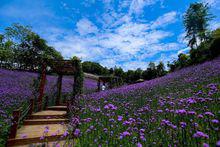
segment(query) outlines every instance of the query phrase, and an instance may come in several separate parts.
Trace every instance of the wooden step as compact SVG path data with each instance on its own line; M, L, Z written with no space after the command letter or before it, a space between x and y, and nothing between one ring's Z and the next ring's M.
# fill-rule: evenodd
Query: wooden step
M68 119L27 119L29 120L25 120L23 124L24 125L35 125L50 124L56 124L67 123L68 121Z
M48 110L44 110L46 111L42 111L35 113L28 117L28 119L59 119L66 118L67 115L66 111L60 111Z
M52 107L48 107L47 110L51 110L62 111L66 111L67 110L67 106L50 106Z
M42 146L48 147L46 146L51 147L59 146L62 147L68 147L72 146L70 147L74 146L74 141L71 139L70 141L69 139L67 140L54 141L43 143L35 143L31 144L33 147L44 147ZM20 145L10 146L13 147L30 147L30 144L25 145Z
M9 139L7 143L7 146L21 145L25 145L35 143L40 143L48 141L48 142L55 141L63 140L67 137L64 136L64 132L65 132L67 128L66 125L56 124L51 124L47 125L25 125L18 129L17 134L15 138L16 139ZM46 134L44 139L42 140L41 141L40 137L43 136L44 132L46 126L49 127L49 132Z

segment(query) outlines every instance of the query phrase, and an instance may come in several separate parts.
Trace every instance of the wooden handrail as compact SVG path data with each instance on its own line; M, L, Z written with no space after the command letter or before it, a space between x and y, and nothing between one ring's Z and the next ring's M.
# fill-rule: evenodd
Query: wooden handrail
M14 109L12 116L13 114L13 117L12 124L9 136L9 139L12 139L16 137L17 130L20 116L21 112L21 110L19 109L15 110Z
M34 108L34 99L30 99L30 108L28 112L29 117L33 112Z

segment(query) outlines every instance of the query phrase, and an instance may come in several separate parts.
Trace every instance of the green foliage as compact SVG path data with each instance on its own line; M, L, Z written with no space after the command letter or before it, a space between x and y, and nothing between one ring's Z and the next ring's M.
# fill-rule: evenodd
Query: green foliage
M198 47L197 46L199 41L202 42L207 40L209 36L208 35L207 26L208 28L208 21L212 19L213 18L211 14L209 12L209 8L207 4L199 3L195 2L197 3L192 3L186 12L184 16L184 24L186 31L186 37L189 41L188 45L192 48Z
M217 57L219 54L220 56L220 28L216 29L216 30L212 32L212 37L213 39L211 43L210 44L210 53L212 58Z
M5 29L6 33L5 34L6 38L18 44L19 44L26 41L27 40L29 35L33 33L31 30L31 27L29 26L24 26L18 23L15 23Z
M160 77L165 75L166 74L165 67L163 62L159 62L159 63L156 68L157 70L157 77Z
M150 62L147 69L143 72L143 77L146 81L147 80L153 79L157 77L157 69L155 63L151 62Z
M115 76L119 77L124 78L124 74L125 76L123 69L120 67L115 67L114 70L114 74L113 72L114 76Z
M83 77L84 73L83 75L83 70L81 62L81 60L75 56L72 58L72 63L76 70L74 75L74 79L73 92L73 97L74 97L83 93Z
M183 54L179 54L177 60L173 61L173 63L168 63L168 67L170 68L170 71L175 71L173 70L178 69L191 65L201 63L208 60L212 59L220 55L220 29L214 30L216 31L211 32L207 29L208 25L208 21L210 21L213 17L209 12L209 8L207 4L199 3L192 3L184 16L184 24L186 31L186 37L189 41L188 45L192 48L191 49L189 53L189 55Z
M0 58L1 64L4 62L8 63L9 61L10 65L16 65L21 69L29 69L33 70L40 67L39 66L45 61L49 61L51 59L61 59L63 58L61 54L52 47L48 46L46 41L40 37L40 36L33 32L29 26L23 26L19 24L15 23L17 24L12 24L12 26L6 28L5 31L5 35L0 35Z
M1 35L0 33L0 62L2 63L4 62L6 64L10 63L11 59L12 61L13 55L13 49L12 51L13 46L13 42L9 41L6 41L4 35Z
M108 75L109 73L108 69L107 68L102 66L98 63L89 61L86 61L82 63L83 71L85 72L94 74L99 75Z

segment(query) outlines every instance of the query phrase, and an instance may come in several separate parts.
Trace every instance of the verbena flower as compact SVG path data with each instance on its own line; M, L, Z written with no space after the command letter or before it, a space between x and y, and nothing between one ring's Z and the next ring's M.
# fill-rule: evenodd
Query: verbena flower
M75 129L74 134L75 137L79 137L80 133L80 129Z
M210 137L208 135L200 131L197 131L194 135L193 133L193 137L196 138L204 138L208 139Z

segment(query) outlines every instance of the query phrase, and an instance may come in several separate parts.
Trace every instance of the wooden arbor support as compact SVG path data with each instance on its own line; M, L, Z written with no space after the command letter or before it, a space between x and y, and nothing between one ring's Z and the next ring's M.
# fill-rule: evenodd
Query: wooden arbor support
M46 63L43 63L42 67L42 71L41 75L40 79L41 77L40 82L39 92L38 101L38 111L41 111L43 107L42 104L44 93L45 86L46 80Z
M57 82L57 92L56 105L59 105L60 103L61 96L62 90L62 79L63 75L59 74Z
M53 61L52 62L52 67L53 71L57 73L58 74L57 85L57 92L56 100L55 102L57 106L58 104L59 106L62 93L62 79L63 75L74 75L75 71L76 71L76 67L74 67L73 62L74 61L68 60L55 60ZM46 69L47 67L45 63L42 66L42 70L40 82L39 93L40 91L38 98L38 111L41 111L43 107L42 103L44 94L44 89L46 81Z

